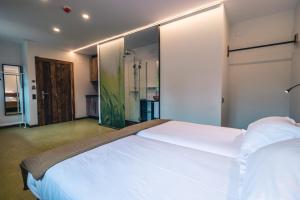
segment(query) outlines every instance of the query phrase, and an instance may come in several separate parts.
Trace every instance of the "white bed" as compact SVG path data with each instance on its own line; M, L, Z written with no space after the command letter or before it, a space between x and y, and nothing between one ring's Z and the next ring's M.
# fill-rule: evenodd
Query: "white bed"
M217 154L235 158L238 156L242 140L245 130L239 129L221 127L184 122L176 121L169 121L169 122L147 129L142 131L137 134L143 137L157 140L186 147Z
M30 189L39 199L46 200L54 199L57 200L88 200L92 199L115 200L181 200L185 199L192 200L237 200L238 164L233 158L197 150L146 138L138 136L131 136L126 138L107 144L66 160L56 165L49 169L41 180L37 181L29 174L27 182Z
M236 200L240 197L245 200L270 199L277 199L299 200L298 188L300 181L299 157L300 151L300 130L291 119L280 117L271 117L256 121L250 125L245 136L243 130L172 121L141 131L136 135L127 137L99 147L58 163L47 171L42 179L37 181L29 174L27 184L36 197L42 200L88 200L92 199L109 200L180 200L184 199L193 200ZM244 151L248 157L242 160ZM240 169L247 169L242 174ZM275 156L281 152L281 157ZM283 168L281 162L286 163ZM255 151L249 153L245 150ZM284 184L288 181L288 185Z

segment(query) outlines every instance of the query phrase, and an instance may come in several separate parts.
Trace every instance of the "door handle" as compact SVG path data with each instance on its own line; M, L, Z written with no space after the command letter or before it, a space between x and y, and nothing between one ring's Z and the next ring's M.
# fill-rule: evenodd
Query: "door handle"
M43 99L46 97L44 96L49 94L43 91L42 92L42 99Z

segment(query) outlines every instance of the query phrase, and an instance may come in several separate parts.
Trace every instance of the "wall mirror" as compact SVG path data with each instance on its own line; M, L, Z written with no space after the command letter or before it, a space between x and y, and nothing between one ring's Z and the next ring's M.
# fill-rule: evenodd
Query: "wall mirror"
M4 103L5 115L17 115L22 113L21 110L23 96L22 79L22 71L21 66L4 64L2 65L3 79Z

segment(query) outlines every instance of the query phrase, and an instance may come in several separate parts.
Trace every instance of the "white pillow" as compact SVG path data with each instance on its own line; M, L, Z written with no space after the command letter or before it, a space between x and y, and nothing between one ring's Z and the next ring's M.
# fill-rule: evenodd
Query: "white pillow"
M296 124L295 120L292 119L288 117L284 117L275 116L271 117L268 117L260 119L254 122L249 125L247 131L250 129L255 128L259 126L265 125L268 124L279 124L294 125Z
M296 138L300 138L300 127L297 127L295 121L287 117L267 117L269 118L264 118L253 123L248 126L247 132L243 139L241 146L240 153L238 158L240 165L240 182L242 188L244 175L247 169L247 160L250 155L260 149L271 144L282 141Z
M294 139L290 140L279 142L260 149L256 152L249 156L248 164L243 186L241 190L241 200L300 200L300 194L299 190L300 182L300 139Z
M300 128L296 126L296 124L294 120L287 117L268 117L259 120L249 125L246 134L242 143L239 158L242 159L246 157L252 153L263 147L280 141L296 138L300 138Z

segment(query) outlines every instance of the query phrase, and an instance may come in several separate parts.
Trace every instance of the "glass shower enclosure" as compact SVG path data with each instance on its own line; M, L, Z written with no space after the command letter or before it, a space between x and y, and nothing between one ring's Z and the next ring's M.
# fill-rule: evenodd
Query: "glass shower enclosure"
M159 53L158 34L156 29L152 29L126 38L125 42L126 46L124 54L124 64L125 98L125 120L127 125L159 118Z

